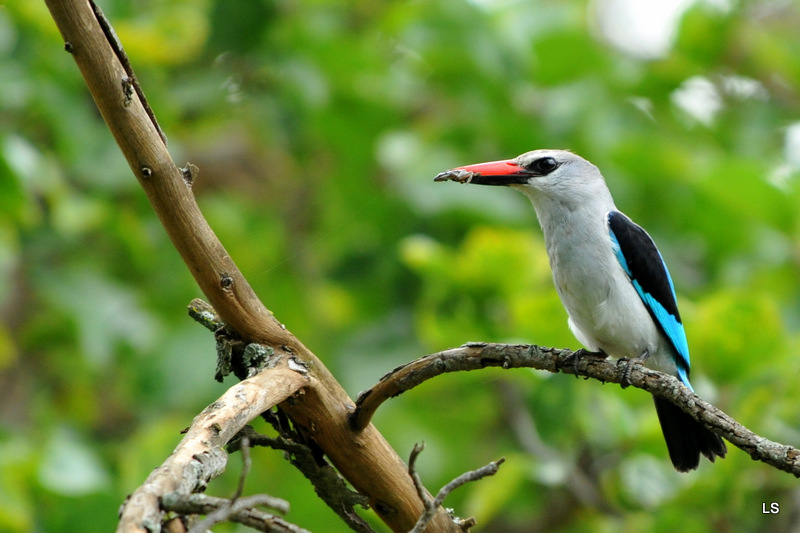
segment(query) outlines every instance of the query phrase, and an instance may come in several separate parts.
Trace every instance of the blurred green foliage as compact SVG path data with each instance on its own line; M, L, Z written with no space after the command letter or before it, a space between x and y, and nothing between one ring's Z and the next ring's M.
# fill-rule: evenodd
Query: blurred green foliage
M264 301L331 369L353 396L399 363L471 340L525 342L576 348L554 289L532 209L511 191L431 182L436 172L462 164L509 157L537 147L571 148L602 168L619 206L652 233L671 267L689 337L697 391L758 433L789 445L800 440L798 332L800 328L800 192L797 181L800 164L800 5L776 0L693 2L680 19L672 45L659 57L645 58L615 47L597 22L615 3L583 0L394 2L269 0L106 2L100 2L123 42L178 162L191 161L201 168L194 190L209 221ZM0 531L107 531L114 527L119 503L170 453L193 416L224 391L214 380L213 339L185 316L185 306L198 292L101 121L43 3L13 0L0 9ZM787 531L799 528L797 481L732 449L727 459L680 476L670 466L650 399L644 393L535 372L492 370L439 378L385 405L375 422L404 457L418 440L428 444L418 463L424 481L434 490L458 474L504 455L508 459L497 476L459 490L446 502L462 515L476 515L482 531L665 531ZM278 453L258 449L247 488L290 499L290 520L317 532L346 530ZM235 455L226 473L209 491L230 495L240 468ZM510 428L522 412L529 425L527 442ZM762 515L763 503L779 502L779 515Z

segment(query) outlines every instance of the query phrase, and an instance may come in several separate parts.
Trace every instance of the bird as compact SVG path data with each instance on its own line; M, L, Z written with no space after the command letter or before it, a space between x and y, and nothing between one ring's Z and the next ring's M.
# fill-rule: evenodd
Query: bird
M594 164L570 151L544 149L527 152L513 159L462 166L438 174L433 180L496 186L508 186L525 194L532 203L542 230L556 290L567 312L569 329L586 350L629 361L640 360L647 366L674 376L690 390L690 357L685 329L678 310L674 286L665 262L649 234L617 208L601 172ZM708 429L667 399L654 395L655 407L672 464L678 472L688 472L698 467L701 454L711 461L725 457L728 449L721 437Z

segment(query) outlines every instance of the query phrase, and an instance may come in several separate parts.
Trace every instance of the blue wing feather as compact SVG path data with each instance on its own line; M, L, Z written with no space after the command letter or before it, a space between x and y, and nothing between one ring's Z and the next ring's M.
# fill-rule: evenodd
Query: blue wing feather
M672 346L677 357L676 364L681 381L690 389L689 378L690 360L687 339L677 306L674 286L665 263L652 238L640 227L623 214L612 210L607 216L611 242L616 258L630 279L636 291L653 319Z

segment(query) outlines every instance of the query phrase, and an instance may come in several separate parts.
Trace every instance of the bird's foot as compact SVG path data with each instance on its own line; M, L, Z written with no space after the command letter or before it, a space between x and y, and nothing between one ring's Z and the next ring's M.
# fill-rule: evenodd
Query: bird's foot
M650 354L649 350L645 350L640 356L634 358L624 357L618 358L617 365L621 367L620 374L621 387L624 389L631 385L631 381L630 378L633 366L636 364L643 364L646 359L649 358Z
M594 352L581 348L573 353L572 362L573 369L575 377L577 378L580 376L579 365L580 360L585 357L593 357L601 359L605 359L609 356L601 350Z

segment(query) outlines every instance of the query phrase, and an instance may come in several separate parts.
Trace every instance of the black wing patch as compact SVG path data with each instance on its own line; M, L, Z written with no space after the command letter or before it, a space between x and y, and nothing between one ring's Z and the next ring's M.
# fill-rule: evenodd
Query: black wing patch
M644 293L649 294L670 314L680 321L673 285L661 255L652 239L646 231L632 221L625 215L616 211L611 211L608 215L609 228L612 232L627 266L626 270L631 279L637 281Z
M667 267L650 236L641 228L624 215L613 210L608 215L609 232L613 250L618 261L629 277L633 286L655 322L674 348L677 356L676 363L680 380L691 389L688 377L690 365L689 351L684 328L678 311L674 289Z

